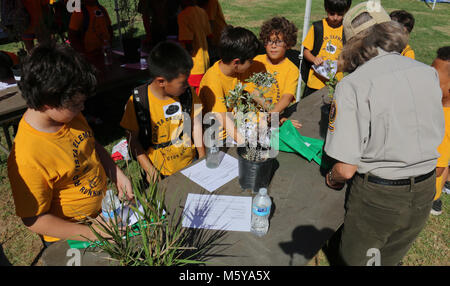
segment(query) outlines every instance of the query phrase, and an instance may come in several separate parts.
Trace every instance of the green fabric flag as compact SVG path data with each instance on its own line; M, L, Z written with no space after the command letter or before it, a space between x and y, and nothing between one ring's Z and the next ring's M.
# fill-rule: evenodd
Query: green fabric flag
M323 140L302 136L294 126L290 120L288 120L279 128L278 132L272 132L272 147L284 152L297 153L303 156L309 161L313 160L321 166L322 160L322 151L324 142ZM278 149L277 146L277 139L278 141Z

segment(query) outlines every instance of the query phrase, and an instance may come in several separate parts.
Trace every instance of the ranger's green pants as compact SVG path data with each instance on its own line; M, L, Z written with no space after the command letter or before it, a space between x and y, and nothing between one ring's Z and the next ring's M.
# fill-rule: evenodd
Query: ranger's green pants
M341 258L346 265L397 265L406 254L414 241L424 227L430 212L435 191L436 174L421 182L402 186L388 186L368 182L367 173L363 178L356 175L353 180L346 206L346 212L339 249Z

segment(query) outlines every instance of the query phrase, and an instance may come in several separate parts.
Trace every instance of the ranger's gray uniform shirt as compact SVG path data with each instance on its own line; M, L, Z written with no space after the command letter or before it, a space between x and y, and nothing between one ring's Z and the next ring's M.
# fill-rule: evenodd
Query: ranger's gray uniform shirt
M368 173L386 179L401 179L428 173L436 167L437 159L440 155L437 149L443 138L445 130L444 115L441 101L442 95L437 72L431 67L419 62L395 53L387 53L379 48L379 55L360 66L352 73L345 77L338 83L335 93L335 101L330 112L330 121L326 140L325 151L329 156L342 162L358 166L357 172L363 174Z

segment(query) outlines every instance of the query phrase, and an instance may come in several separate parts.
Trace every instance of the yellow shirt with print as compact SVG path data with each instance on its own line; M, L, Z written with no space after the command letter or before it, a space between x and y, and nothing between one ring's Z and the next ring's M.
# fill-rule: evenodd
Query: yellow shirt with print
M412 59L415 59L415 53L414 51L408 43L407 45L403 51L402 51L401 55L404 56L408 57Z
M326 19L322 19L323 27L323 40L321 48L317 56L315 57L321 57L325 60L337 60L342 50L343 46L343 25L337 28L333 28L328 25ZM324 87L325 83L319 79L313 69L311 68L309 72L309 77L308 81L307 86L314 89L320 89ZM309 50L312 51L314 47L314 26L311 26L305 39L302 45ZM336 73L336 78L340 81L343 77L343 72Z
M294 95L294 101L298 82L299 72L298 68L288 59L286 58L280 63L276 65L271 64L268 59L266 54L262 54L264 55L259 55L254 58L254 61L250 69L250 75L254 73L261 72L268 72L273 74L276 73L275 77L276 81L275 85L266 93L264 95L266 99L275 104L280 100L282 95L286 94L290 94ZM250 89L250 91L254 88L252 84Z
M23 218L32 217L48 213L64 219L73 221L83 219L87 217L96 217L100 212L103 195L107 185L107 178L95 148L95 141L93 133L84 117L80 114L58 131L54 133L47 133L36 130L27 123L24 118L21 119L12 150L8 159L8 174L14 199L17 215ZM44 236L44 240L50 242L60 240L57 238Z
M173 115L166 115L167 108L172 105L178 105L180 112L182 107L178 98L172 98L165 100L159 99L153 95L149 86L148 91L148 99L150 107L150 111L152 134L152 144L161 144L171 141L176 142L180 136L181 132L183 131L184 121L181 114L177 113ZM189 135L183 132L182 141L164 148L155 149L151 146L146 151L147 155L155 168L161 172L161 174L168 176L173 174L192 163L196 155L196 149ZM132 131L139 132L139 126L136 117L133 100L133 96L131 96L128 101L125 108L125 112L120 123L123 128ZM193 98L191 117L191 123L193 123L194 117L198 115L202 112L202 107L201 102L193 89L191 89ZM193 131L190 125L190 130Z
M218 61L207 71L200 82L199 91L199 96L203 104L204 115L210 112L222 113L225 112L231 112L233 108L227 108L224 100L229 91L234 89L238 82L245 84L245 79L247 79L249 74L248 72L235 76L226 76L220 69ZM226 131L221 128L220 140L226 138Z
M179 13L178 18L178 24L179 30L178 39L180 42L187 41L192 41L192 45L193 51L192 55L193 61L193 67L191 71L192 75L204 74L209 66L209 59L207 38L211 33L211 29L207 14L206 14L205 10L197 6L189 6Z
M86 53L91 53L102 49L105 41L111 41L110 34L108 28L111 24L111 21L108 14L107 14L106 10L101 9L96 5L93 6L86 6L86 8L89 13L89 25L87 29L84 34L84 45ZM83 18L84 16L82 12L76 12L76 11L72 13L70 20L69 29L76 31L79 31L83 29Z
M438 152L442 155L438 158L437 164L437 167L441 167L445 168L445 167L449 166L450 162L450 107L444 107L445 127L445 134L442 142L438 148ZM437 177L436 184L436 193L434 199L435 200L439 198L442 192L441 186L442 184L443 176L439 176L441 177Z
M209 0L205 9L208 15L209 21L213 21L212 34L212 42L214 45L218 45L220 41L221 34L224 29L227 25L225 19L220 3L216 0Z

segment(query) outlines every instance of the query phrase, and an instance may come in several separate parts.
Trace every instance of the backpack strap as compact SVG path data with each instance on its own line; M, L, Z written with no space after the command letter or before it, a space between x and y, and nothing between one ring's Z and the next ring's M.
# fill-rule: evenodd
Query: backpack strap
M148 93L148 83L143 85L139 86L133 90L133 102L135 110L137 122L139 127L139 141L145 151L151 146L152 139L151 128L151 121L149 108Z
M149 147L151 147L156 150L156 149L165 148L169 146L173 145L174 142L170 141L162 143L156 144L153 143L152 138L151 120L150 109L148 98L148 84L144 84L134 89L133 94L133 101L135 109L136 116L139 128L139 141L144 150L148 150ZM192 110L192 92L190 86L180 97L180 103L183 111L190 115ZM179 136L178 140L182 141L183 134L183 130Z
M323 42L324 29L322 20L314 22L312 24L314 28L314 41L313 48L311 52L314 56L318 55L322 46ZM306 83L307 83L309 76L309 71L312 67L312 63L304 59L302 62L301 69L302 80Z

